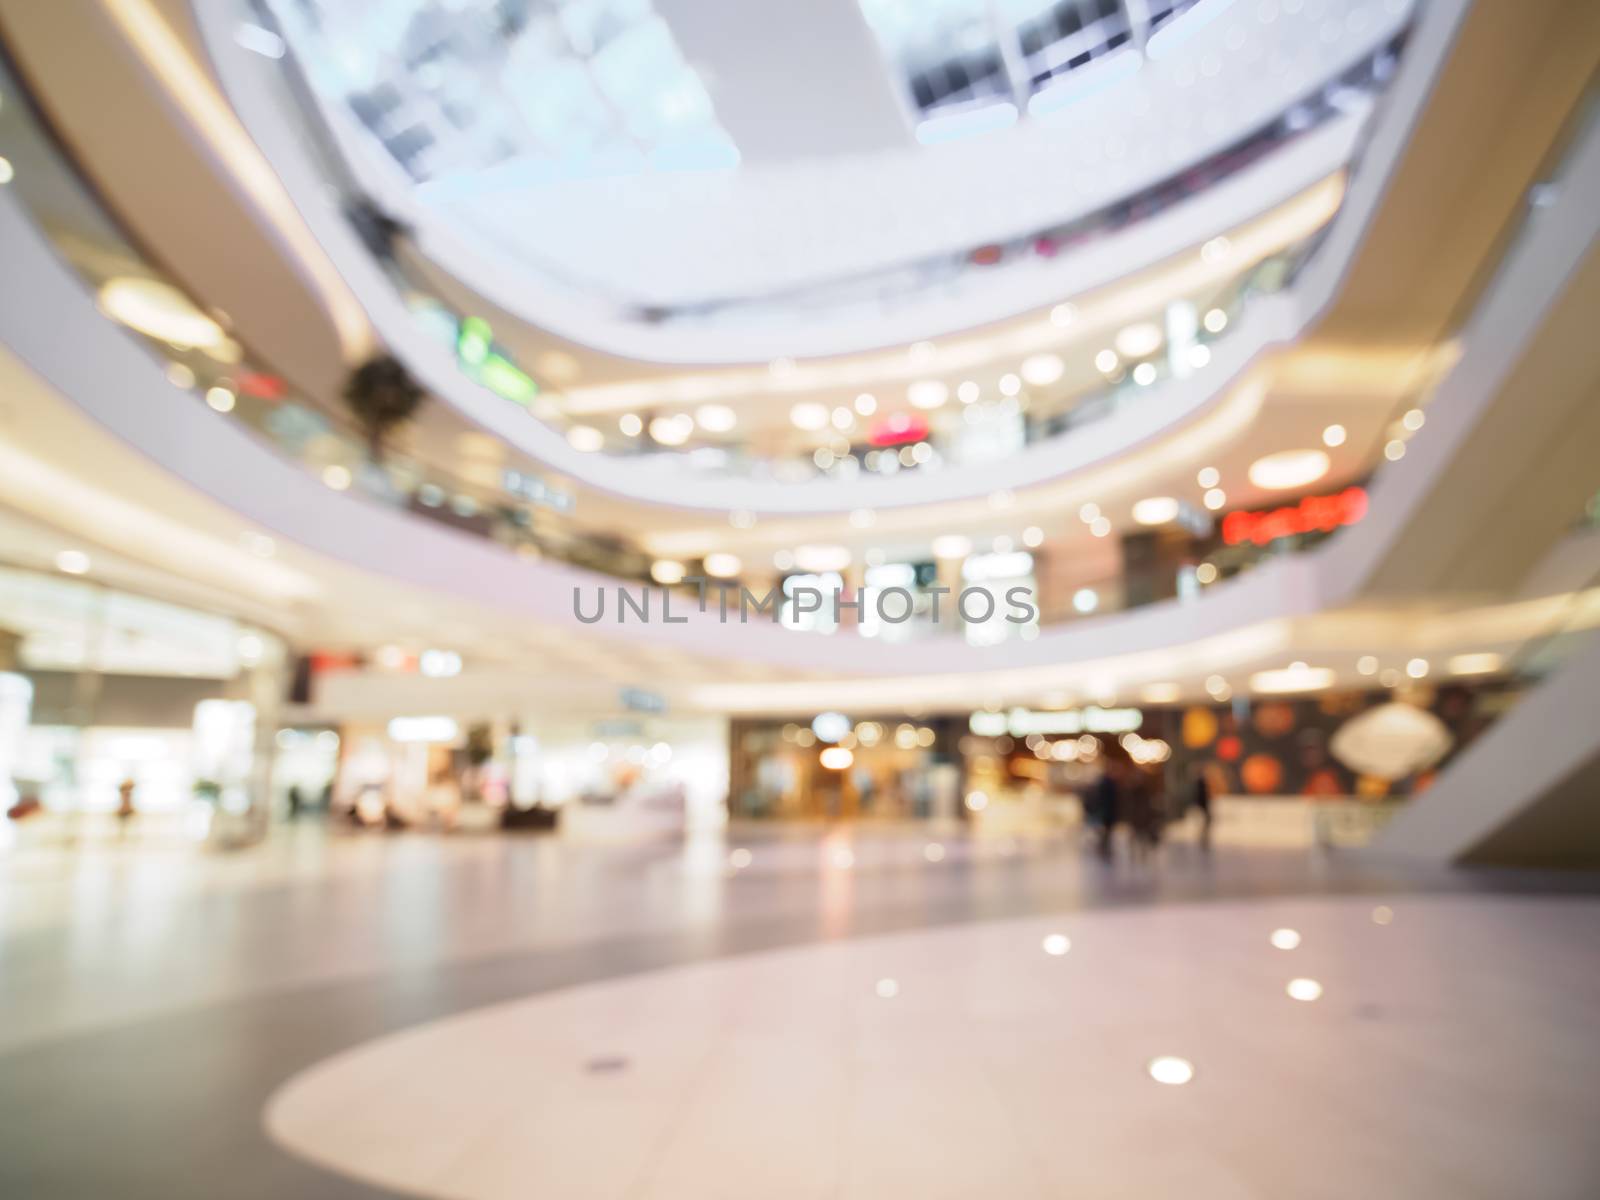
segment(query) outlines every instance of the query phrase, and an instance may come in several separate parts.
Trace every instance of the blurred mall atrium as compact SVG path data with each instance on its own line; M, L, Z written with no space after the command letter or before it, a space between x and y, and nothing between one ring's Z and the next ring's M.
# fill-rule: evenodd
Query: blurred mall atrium
M0 0L0 1195L8 1197L1520 1197L1600 1196L1600 449L1600 3L1559 0Z

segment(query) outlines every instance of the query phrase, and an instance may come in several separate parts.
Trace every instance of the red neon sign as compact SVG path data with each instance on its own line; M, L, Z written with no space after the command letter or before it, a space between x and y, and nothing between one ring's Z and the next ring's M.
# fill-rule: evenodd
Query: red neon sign
M868 443L877 447L890 447L924 440L929 434L929 425L927 420L919 415L903 413L895 413L874 424L869 431Z
M1292 506L1257 512L1239 511L1228 514L1223 520L1221 530L1224 544L1235 545L1248 542L1262 547L1279 538L1315 531L1325 532L1359 522L1367 512L1368 498L1364 488L1353 486L1333 495L1309 497Z

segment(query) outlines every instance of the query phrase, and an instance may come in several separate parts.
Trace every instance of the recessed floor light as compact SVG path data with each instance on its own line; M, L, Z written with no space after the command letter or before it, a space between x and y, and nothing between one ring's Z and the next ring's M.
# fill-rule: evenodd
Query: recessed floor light
M1287 984L1286 991L1289 996L1297 1001L1310 1002L1319 999L1323 993L1322 985L1318 981L1308 978L1294 978Z
M1193 1079L1195 1072L1193 1065L1188 1060L1174 1056L1161 1056L1151 1060L1146 1067L1150 1077L1158 1083L1175 1086L1184 1085Z

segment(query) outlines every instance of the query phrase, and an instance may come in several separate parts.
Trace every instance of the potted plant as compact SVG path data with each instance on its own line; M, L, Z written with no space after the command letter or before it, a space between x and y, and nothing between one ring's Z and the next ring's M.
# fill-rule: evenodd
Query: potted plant
M393 431L413 417L423 402L424 392L401 363L390 355L380 355L369 360L351 372L343 391L344 400L367 436L369 456L374 463L382 463L385 438Z

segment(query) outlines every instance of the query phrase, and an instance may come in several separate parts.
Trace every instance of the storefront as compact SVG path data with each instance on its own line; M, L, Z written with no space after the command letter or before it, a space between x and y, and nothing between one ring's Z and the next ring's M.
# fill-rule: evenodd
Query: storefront
M0 676L0 789L7 798L7 840L177 837L188 840L246 841L264 832L274 747L271 739L284 683L284 645L271 633L227 618L58 576L0 567L0 626L7 634Z

